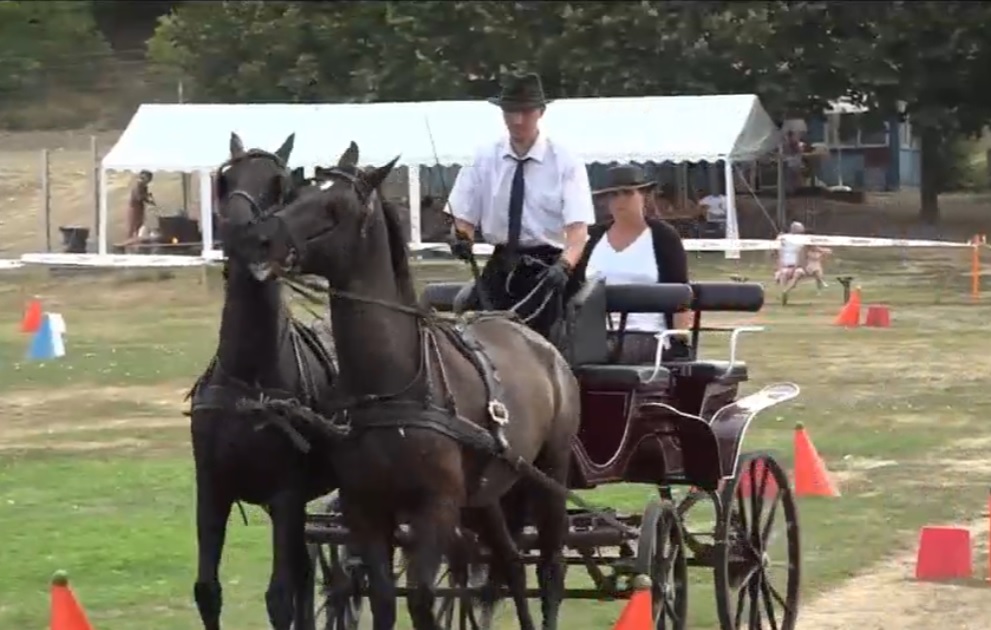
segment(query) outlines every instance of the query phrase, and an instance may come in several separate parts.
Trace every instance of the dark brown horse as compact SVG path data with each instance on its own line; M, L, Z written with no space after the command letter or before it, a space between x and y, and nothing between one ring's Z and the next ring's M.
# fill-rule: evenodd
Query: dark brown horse
M392 628L395 621L395 593L391 570L391 543L397 522L409 522L414 536L407 571L414 592L409 597L410 614L417 630L435 629L433 580L460 520L462 507L475 508L487 516L478 523L513 593L522 628L532 627L523 590L525 577L497 501L518 482L530 484L506 463L508 459L530 462L561 485L567 481L571 443L579 424L579 387L563 356L545 339L509 316L482 316L471 322L447 322L417 307L401 225L394 208L381 202L376 191L396 162L367 172L357 171L358 147L353 143L340 159L333 185L270 214L246 231L234 245L261 280L290 271L323 275L330 285L333 329L340 368L340 390L353 435L334 452L344 516L369 568L370 601L376 630ZM564 496L535 484L529 489L541 556L538 568L544 628L555 629L564 585L563 547L567 524ZM499 437L505 437L511 457L499 455Z
M266 601L273 628L288 630L294 619L299 630L312 626L312 592L303 592L310 569L304 538L305 503L337 487L328 457L332 439L319 431L290 426L269 414L245 413L236 408L241 399L265 396L297 399L315 405L329 397L335 371L331 357L314 334L291 316L282 299L278 281L258 281L245 265L232 256L225 266L225 295L216 355L191 392L191 432L196 474L196 520L198 547L198 567L194 595L205 629L220 630L221 588L218 574L230 511L237 500L265 507L272 521L273 567ZM269 205L287 202L301 192L290 185L286 162L292 148L292 136L274 153L257 150L246 151L238 135L232 134L229 159L217 179L221 236L234 239L240 227L252 224Z

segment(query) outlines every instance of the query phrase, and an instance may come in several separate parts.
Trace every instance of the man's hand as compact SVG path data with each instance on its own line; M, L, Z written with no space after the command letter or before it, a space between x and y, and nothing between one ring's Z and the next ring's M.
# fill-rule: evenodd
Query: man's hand
M473 255L473 242L471 238L460 230L455 229L449 243L451 253L455 258L466 262L470 261Z
M549 288L556 290L562 290L567 284L570 278L571 270L571 266L563 257L546 269L544 276L544 280Z

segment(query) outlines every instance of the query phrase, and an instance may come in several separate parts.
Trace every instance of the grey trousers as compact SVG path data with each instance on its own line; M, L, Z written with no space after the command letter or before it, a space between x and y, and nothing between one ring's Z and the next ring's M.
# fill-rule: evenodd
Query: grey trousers
M626 331L623 336L622 348L616 362L620 364L638 365L654 363L658 344L659 343L654 333L634 331ZM686 350L680 342L670 339L670 347L664 350L662 361L674 360L683 358ZM615 347L618 342L618 334L610 332L609 336L610 352L614 352Z

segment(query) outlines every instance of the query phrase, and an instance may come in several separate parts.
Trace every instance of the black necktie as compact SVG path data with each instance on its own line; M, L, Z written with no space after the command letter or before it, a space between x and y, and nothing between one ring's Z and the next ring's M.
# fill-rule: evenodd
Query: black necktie
M517 163L512 182L509 203L508 233L506 246L507 258L511 261L515 261L519 244L521 232L524 197L524 168L530 157L520 159L514 157Z

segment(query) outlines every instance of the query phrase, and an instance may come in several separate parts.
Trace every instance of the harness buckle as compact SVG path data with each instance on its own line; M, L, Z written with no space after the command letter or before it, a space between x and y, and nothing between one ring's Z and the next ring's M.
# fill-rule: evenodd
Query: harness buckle
M500 426L504 426L508 424L509 420L509 414L508 410L503 403L497 400L490 400L487 407L489 415L496 424Z

